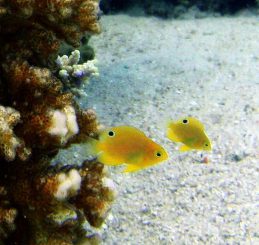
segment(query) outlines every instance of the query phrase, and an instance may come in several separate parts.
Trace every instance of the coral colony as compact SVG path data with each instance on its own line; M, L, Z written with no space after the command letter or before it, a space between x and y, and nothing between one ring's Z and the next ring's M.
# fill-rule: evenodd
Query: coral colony
M60 72L58 74L61 79L64 85L64 88L69 90L74 94L78 96L87 95L82 91L84 91L81 87L86 84L87 84L88 81L90 76L99 76L98 69L95 65L97 62L97 60L89 60L83 64L79 64L80 58L80 54L79 50L74 50L69 57L66 55L61 56L63 57L58 56L57 60L56 58L56 63Z
M63 244L86 244L96 241L94 237L86 233L82 226L87 222L94 227L99 227L104 220L109 210L114 197L113 185L101 163L86 160L82 163L75 163L66 168L62 167L65 163L55 166L50 165L51 161L61 148L65 148L74 143L79 143L86 140L88 135L96 135L98 126L95 113L92 109L82 110L74 100L74 94L70 89L69 84L75 81L84 82L92 75L96 74L95 61L89 61L85 64L79 65L79 51L74 51L70 57L58 57L58 53L61 43L65 42L75 47L80 44L80 39L85 32L92 33L100 33L100 27L98 21L98 0L0 0L0 153L0 244Z

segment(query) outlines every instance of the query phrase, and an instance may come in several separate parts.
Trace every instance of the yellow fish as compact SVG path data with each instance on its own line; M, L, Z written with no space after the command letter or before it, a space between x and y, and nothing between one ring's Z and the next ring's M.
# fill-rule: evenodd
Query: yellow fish
M180 147L180 151L199 150L204 150L209 151L212 149L210 140L209 139L205 132L205 130L203 124L198 120L192 117L186 117L175 122L173 121L168 123L167 136L169 139L175 142L180 142L184 144Z
M117 165L126 164L127 166L124 172L131 172L140 170L163 161L167 160L168 155L164 148L147 137L143 132L136 128L131 126L118 126L116 127L108 128L100 133L99 139L94 141L92 145L93 150L97 155L98 160L102 163L108 165Z

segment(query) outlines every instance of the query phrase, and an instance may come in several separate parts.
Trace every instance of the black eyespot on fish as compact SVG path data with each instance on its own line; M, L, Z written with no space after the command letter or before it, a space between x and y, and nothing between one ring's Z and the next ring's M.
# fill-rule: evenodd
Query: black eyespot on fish
M162 154L159 152L157 152L156 155L157 157L161 157Z
M182 123L183 122L185 124L189 123L188 122L188 120L187 119L183 119Z
M208 143L205 143L205 146L208 147L209 146Z
M116 136L114 135L116 134L112 131L109 131L108 134L110 137Z

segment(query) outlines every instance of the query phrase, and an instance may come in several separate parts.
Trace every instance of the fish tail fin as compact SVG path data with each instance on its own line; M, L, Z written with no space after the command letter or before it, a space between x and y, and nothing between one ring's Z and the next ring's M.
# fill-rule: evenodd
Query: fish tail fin
M173 121L169 118L171 117L166 116L163 116L159 117L159 122L156 124L160 127L159 128L163 129L168 127L170 122L171 122Z
M87 139L85 143L83 144L84 148L85 152L86 150L87 155L90 155L95 156L99 153L98 150L97 143L98 145L98 140L95 139L90 137L87 137Z
M172 126L170 125L174 125L174 121L173 121L169 119L166 121L166 127L168 128Z
M128 164L124 170L123 172L126 173L130 172L134 172L142 169L142 168L136 165Z
M180 142L180 139L178 137L171 128L169 123L167 130L167 137L171 140L175 142Z

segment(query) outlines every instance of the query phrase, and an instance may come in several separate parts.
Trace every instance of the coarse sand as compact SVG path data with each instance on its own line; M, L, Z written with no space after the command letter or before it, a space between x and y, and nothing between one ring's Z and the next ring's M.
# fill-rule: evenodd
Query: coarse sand
M91 80L87 90L88 98L84 105L93 108L97 111L101 123L106 126L125 125L133 125L143 130L146 134L166 148L171 157L168 161L145 170L129 174L123 174L120 167L110 167L112 178L117 186L118 196L105 225L99 231L105 245L182 244L259 244L259 67L259 21L257 16L225 17L185 20L163 20L152 17L134 17L122 14L102 17L103 32L91 38L90 43L96 51L100 76ZM213 145L213 152L193 152L180 153L177 149L177 145L166 138L166 122L170 119L177 119L189 115L194 116L203 122Z

